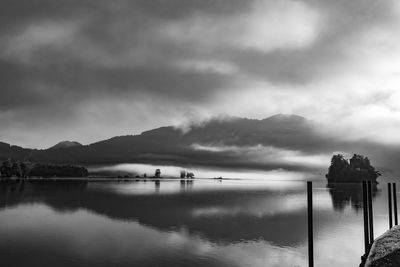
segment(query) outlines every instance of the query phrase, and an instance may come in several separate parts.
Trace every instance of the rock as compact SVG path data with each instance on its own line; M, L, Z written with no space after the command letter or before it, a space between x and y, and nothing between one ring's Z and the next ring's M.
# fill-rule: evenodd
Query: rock
M375 240L371 248L366 262L365 267L396 267L400 266L400 226L395 226L376 239Z

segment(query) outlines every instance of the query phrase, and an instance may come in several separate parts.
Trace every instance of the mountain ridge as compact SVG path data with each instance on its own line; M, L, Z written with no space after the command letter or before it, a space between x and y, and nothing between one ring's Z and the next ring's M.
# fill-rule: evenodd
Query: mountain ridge
M272 168L284 168L289 169L297 168L294 163L279 164L275 162L267 163L262 160L257 160L257 152L252 151L252 147L272 147L284 151L298 151L307 150L308 152L319 151L322 146L329 146L327 138L320 136L315 130L316 126L312 121L297 115L278 114L264 119L252 119L226 116L212 118L197 124L191 124L187 131L173 126L160 127L134 135L117 136L86 145L68 144L58 148L40 149L31 149L14 146L8 144L0 145L0 161L9 158L14 160L29 161L42 163L91 165L104 164L135 163L168 164L184 166L188 165L225 166L232 168L243 167L267 169ZM201 149L205 147L221 147L225 149Z

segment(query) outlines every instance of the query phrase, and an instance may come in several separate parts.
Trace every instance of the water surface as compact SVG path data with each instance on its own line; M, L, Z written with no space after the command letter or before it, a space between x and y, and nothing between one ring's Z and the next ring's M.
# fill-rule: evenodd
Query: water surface
M80 182L52 182L28 181L21 184L0 184L0 257L3 266L254 266L307 266L307 230L306 183L301 181L229 180L214 180L198 179L193 181L167 180L160 181ZM357 185L345 185L327 189L325 181L314 182L315 266L358 266L363 249L362 202L361 186ZM374 218L376 235L383 233L388 228L386 184L381 184L374 193Z

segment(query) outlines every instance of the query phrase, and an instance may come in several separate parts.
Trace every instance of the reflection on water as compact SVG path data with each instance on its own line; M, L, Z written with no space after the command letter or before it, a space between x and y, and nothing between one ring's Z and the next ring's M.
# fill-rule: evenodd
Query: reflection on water
M347 205L351 206L355 210L362 209L363 201L362 186L361 182L360 184L354 183L356 184L337 184L330 184L326 186L329 188L329 192L332 199L332 204L335 210L339 211L343 211ZM379 192L376 184L373 183L371 187L372 194L373 200Z
M96 182L85 183L77 181L59 182L28 181L24 183L0 184L0 257L5 266L126 266L307 266L307 228L305 182L287 181L206 180L150 180L144 181ZM316 266L357 266L363 249L362 213L358 211L362 202L361 187L357 185L339 185L327 188L324 182L314 183L315 244ZM376 187L374 191L375 224L377 233L383 232L386 228L384 192L378 193Z

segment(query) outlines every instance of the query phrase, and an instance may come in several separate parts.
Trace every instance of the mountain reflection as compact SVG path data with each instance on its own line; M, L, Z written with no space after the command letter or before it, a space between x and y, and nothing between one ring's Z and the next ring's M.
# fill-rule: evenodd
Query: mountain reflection
M27 203L44 203L56 210L63 212L84 209L115 219L126 221L132 221L164 231L173 231L185 228L189 234L196 235L216 243L236 243L248 240L264 240L281 246L296 245L304 243L306 239L307 220L305 206L297 204L306 199L303 189L282 192L263 188L251 191L234 188L227 190L208 190L201 191L191 190L196 182L188 181L174 182L178 188L178 193L168 194L154 194L141 195L123 194L109 190L102 190L115 183L100 183L100 189L95 186L91 189L91 183L81 183L76 181L66 182L53 182L29 181L24 184L1 184L0 208ZM146 182L145 186L153 187L156 192L162 190L165 182ZM330 215L320 216L326 221L330 221ZM132 183L122 183L123 188Z
M332 201L333 208L337 211L342 211L348 206L357 211L363 208L363 202L362 183L347 184L343 183L337 183L335 184L331 184L327 185ZM372 184L372 194L373 200L377 196L379 192L376 184Z

